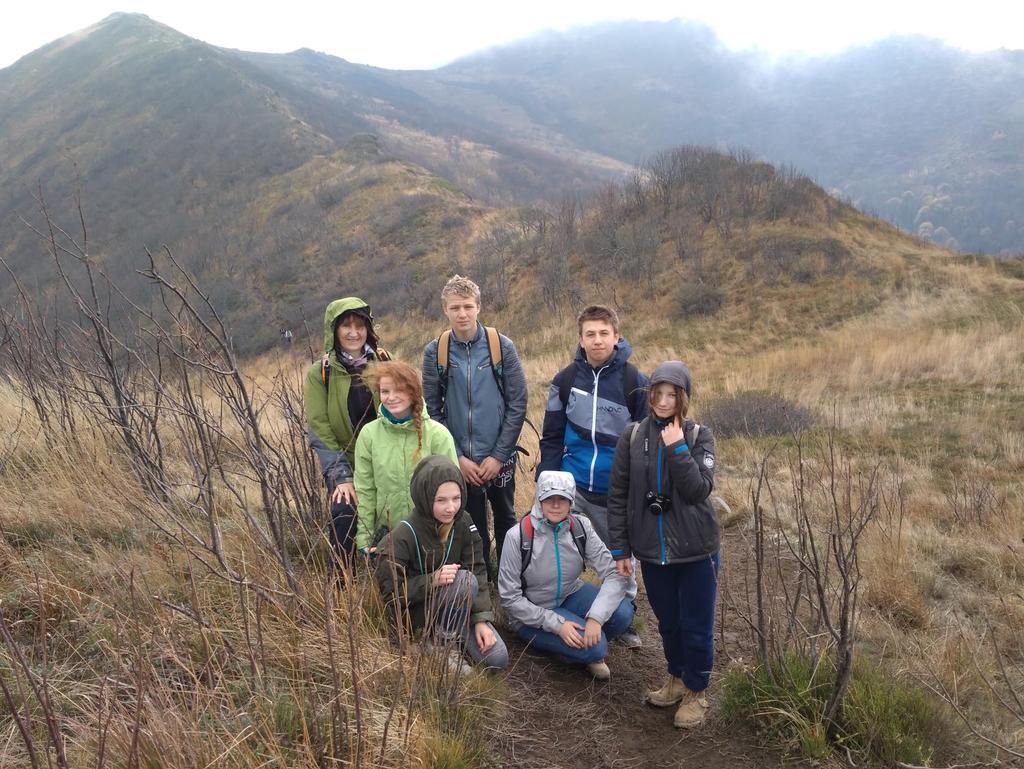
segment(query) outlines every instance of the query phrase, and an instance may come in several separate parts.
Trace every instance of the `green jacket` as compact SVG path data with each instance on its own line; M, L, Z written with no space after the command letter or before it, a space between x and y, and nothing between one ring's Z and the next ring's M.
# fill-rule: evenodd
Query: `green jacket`
M325 386L322 361L316 360L308 370L304 387L304 410L307 423L309 444L317 453L325 479L330 489L341 483L351 483L353 478L352 453L356 435L348 411L348 400L352 377L338 361L334 347L334 325L337 318L347 311L364 308L369 311L368 305L358 297L348 297L331 302L326 309L324 319L324 351L327 356L330 373ZM379 406L379 400L375 392L373 396L375 406Z
M356 546L361 549L374 545L373 536L382 525L392 529L410 514L413 508L413 501L410 495L410 483L417 460L433 455L447 456L457 467L458 461L452 436L444 426L428 417L424 408L422 425L423 435L420 456L414 459L417 446L417 434L412 420L398 425L393 422L379 409L379 417L363 428L356 443L355 460L355 484L358 500Z
M458 466L444 457L432 456L424 459L417 465L409 488L415 506L405 522L399 525L381 543L382 554L377 563L376 576L385 600L395 608L408 613L414 630L425 626L427 603L430 597L433 572L445 563L457 563L474 574L479 586L470 613L470 623L494 620L483 554L482 540L465 508L466 486ZM463 507L456 516L446 543L441 544L437 523L432 514L433 499L439 486L448 480L458 483L462 489Z

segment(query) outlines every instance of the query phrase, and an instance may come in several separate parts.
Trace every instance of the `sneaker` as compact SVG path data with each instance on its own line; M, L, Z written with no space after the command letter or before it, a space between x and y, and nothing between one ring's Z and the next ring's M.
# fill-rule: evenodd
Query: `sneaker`
M674 717L674 726L678 728L691 728L699 726L703 723L709 706L703 692L694 692L684 687L685 691Z
M628 649L634 650L642 648L643 643L641 638L632 627L630 627L615 639L620 644Z
M591 663L586 666L589 673L597 680L606 681L610 679L610 670L607 664L602 660L600 661Z
M645 698L646 703L656 707L668 707L676 704L682 699L687 690L681 679L670 675L664 685L660 688L656 690L648 691Z

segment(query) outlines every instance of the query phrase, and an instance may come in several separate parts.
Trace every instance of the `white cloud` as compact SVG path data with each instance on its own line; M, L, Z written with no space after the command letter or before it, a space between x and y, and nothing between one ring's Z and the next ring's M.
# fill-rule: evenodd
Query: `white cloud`
M627 18L663 20L679 17L706 21L730 48L759 48L772 53L790 52L826 53L893 34L924 34L976 51L1000 47L1024 48L1024 4L990 0L953 4L867 0L858 4L800 0L720 0L716 3L656 0L589 0L521 0L516 3L482 3L477 0L437 0L433 2L328 2L297 0L276 4L197 2L193 0L137 0L133 8L92 0L74 2L20 3L6 8L0 31L0 66L7 66L21 56L58 37L91 24L119 9L141 12L184 33L216 45L270 52L283 52L306 46L354 61L392 68L424 68L437 66L469 52L521 38L535 32Z

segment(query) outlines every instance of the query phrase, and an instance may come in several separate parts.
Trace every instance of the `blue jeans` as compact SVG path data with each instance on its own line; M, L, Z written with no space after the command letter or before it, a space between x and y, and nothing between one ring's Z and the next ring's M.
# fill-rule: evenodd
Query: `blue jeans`
M717 554L688 563L664 565L641 561L641 568L647 595L658 622L669 674L682 679L687 688L697 693L708 688L714 653L713 635L719 558Z
M607 654L608 640L616 637L625 631L631 624L634 614L634 606L628 597L623 600L604 624L599 643L592 647L579 649L568 646L558 635L538 628L523 626L517 632L518 636L532 647L548 653L556 654L583 665L603 660ZM559 615L582 626L586 623L585 617L597 596L599 591L597 586L585 582L580 589L566 598L559 607L552 609Z

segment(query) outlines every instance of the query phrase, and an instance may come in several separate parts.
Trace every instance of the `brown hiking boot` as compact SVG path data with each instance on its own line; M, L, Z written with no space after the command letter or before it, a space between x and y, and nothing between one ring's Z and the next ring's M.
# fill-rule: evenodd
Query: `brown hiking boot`
M597 662L591 663L586 666L589 673L597 680L606 681L610 679L610 670L607 664L603 660Z
M687 690L681 679L670 675L665 683L661 688L647 692L645 700L647 703L656 707L668 707L674 705L680 701Z
M694 692L684 687L684 693L674 717L674 725L678 728L690 728L699 726L703 723L709 706L706 698L703 693Z

